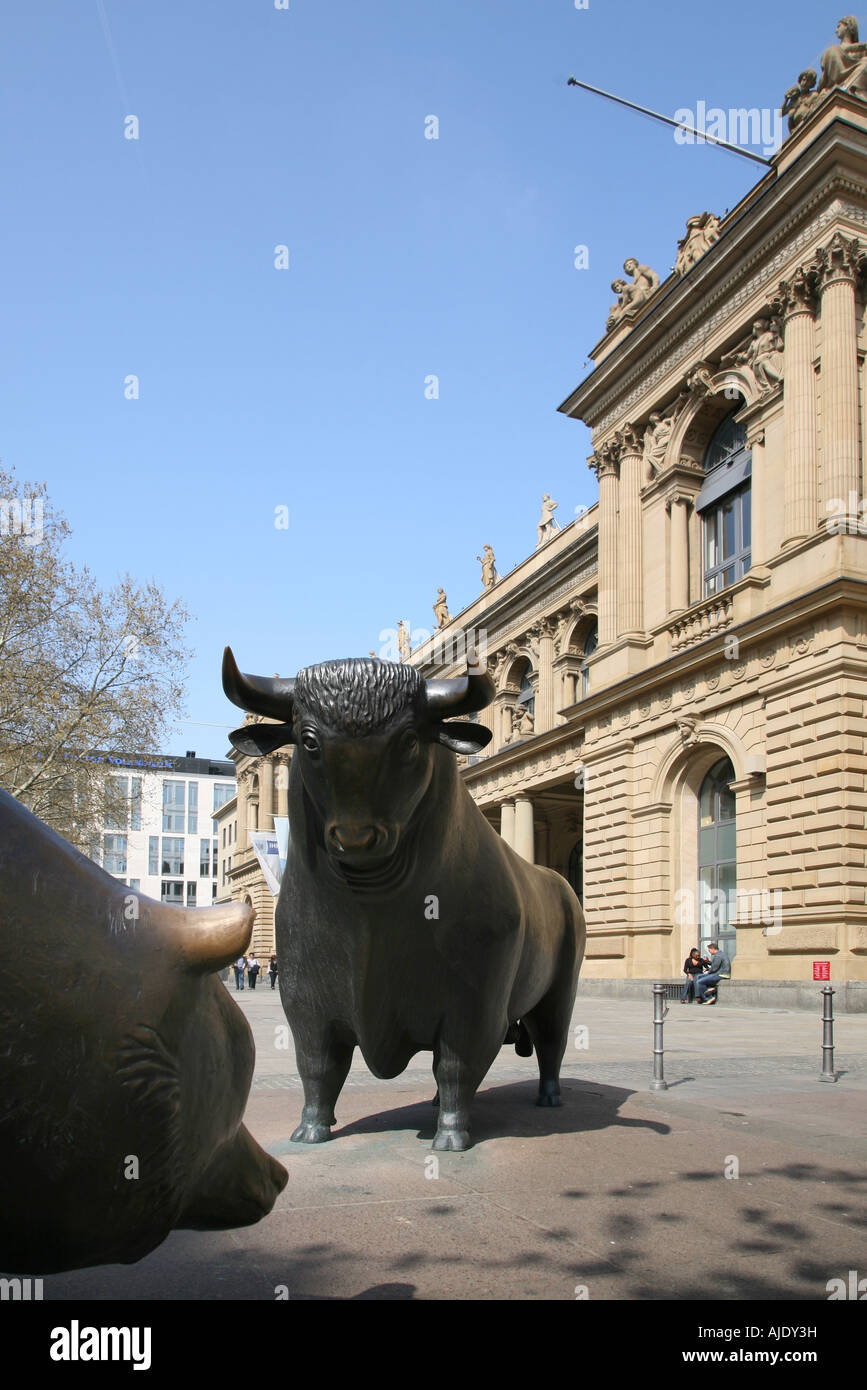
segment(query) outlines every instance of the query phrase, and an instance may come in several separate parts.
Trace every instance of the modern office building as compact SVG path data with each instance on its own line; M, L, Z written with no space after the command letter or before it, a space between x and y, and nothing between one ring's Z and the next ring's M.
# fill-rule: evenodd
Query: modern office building
M182 757L166 755L100 755L109 776L117 780L127 812L104 826L94 857L105 870L147 896L186 907L210 906L217 894L217 836L214 817L224 803L236 795L235 768L231 761L197 757L194 751Z

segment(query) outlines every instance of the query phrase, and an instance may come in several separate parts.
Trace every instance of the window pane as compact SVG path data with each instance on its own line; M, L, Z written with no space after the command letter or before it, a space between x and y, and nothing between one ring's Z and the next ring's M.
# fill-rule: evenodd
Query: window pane
M717 855L718 861L735 860L736 852L735 825L732 821L719 826L717 832Z
M184 837L163 837L162 844L162 863L161 874L166 875L182 876L184 872Z
M706 557L705 564L706 569L713 569L719 562L716 529L716 512L708 515L705 522Z
M211 843L209 839L200 839L200 867L199 872L201 877L210 875L210 845Z
M188 907L195 907L197 898L197 884L194 882L187 882L186 889L186 901Z
M179 904L183 905L183 894L184 886L183 881L163 881L161 885L161 901Z
M218 843L216 837L212 843L212 874L215 879L217 875L218 853Z
M171 832L183 835L185 826L185 795L186 787L185 782L163 781L163 805L162 828L164 832Z
M235 787L231 784L220 784L214 784L214 795L213 810L217 810L228 801L234 797L235 793Z
M129 886L132 891L139 892L140 890L140 880L136 878L130 878L129 882Z
M127 836L118 834L105 834L103 838L103 867L106 872L117 875L124 875L126 871Z
M718 816L721 821L734 820L736 815L736 800L735 795L726 785L719 788L719 807Z
M714 863L715 859L715 835L714 826L699 831L699 860L700 864L705 865Z
M127 809L126 804L129 781L127 777L117 776L110 776L107 780L107 791L109 803L105 817L105 827L110 830L122 831L127 828Z
M149 855L148 874L156 876L159 872L159 837L154 835L149 837Z
M189 834L198 834L197 822L198 800L198 783L191 781L188 785L188 825L187 829Z
M736 554L735 533L735 508L733 499L727 499L721 509L721 516L723 547L723 558L728 558Z
M130 823L130 830L141 830L142 790L142 779L134 777L131 780Z

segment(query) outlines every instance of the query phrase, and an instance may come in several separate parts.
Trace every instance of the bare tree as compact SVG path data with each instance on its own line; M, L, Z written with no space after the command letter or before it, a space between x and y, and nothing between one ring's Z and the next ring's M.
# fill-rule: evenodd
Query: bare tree
M106 776L102 754L156 751L182 709L185 654L183 635L189 615L179 600L170 604L154 581L139 585L127 574L110 590L100 590L87 567L78 569L63 556L69 525L52 507L44 484L28 485L0 466L0 785L78 847L89 850L101 824L126 815L114 782Z

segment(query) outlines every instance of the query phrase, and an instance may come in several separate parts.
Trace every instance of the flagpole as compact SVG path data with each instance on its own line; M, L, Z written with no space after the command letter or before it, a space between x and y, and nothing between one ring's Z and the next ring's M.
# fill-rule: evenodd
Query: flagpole
M691 126L655 111L650 108L628 100L570 76L567 85L573 85L599 95L633 110L640 112L677 129L681 129L699 137L704 142L711 143L759 163L767 167L773 167L772 161L734 144L710 135Z

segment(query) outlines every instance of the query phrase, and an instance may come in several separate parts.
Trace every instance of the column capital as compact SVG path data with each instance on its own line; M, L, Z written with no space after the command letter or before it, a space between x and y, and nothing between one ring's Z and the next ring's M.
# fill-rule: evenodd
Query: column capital
M675 505L681 503L688 505L692 503L693 499L691 495L683 491L672 489L665 496L665 505L666 511L670 513Z
M644 431L630 421L623 428L614 435L619 447L621 467L625 457L643 457L644 451Z
M863 274L867 260L863 246L858 238L848 238L837 232L826 246L818 248L815 258L810 267L821 293L832 284L842 282L854 285L859 277Z
M797 268L791 276L779 283L777 293L771 300L771 311L780 315L786 320L798 314L805 313L814 315L816 307L816 266L803 266Z
M619 470L620 442L617 436L597 448L588 460L589 467L596 472L598 481L607 476L618 476Z

